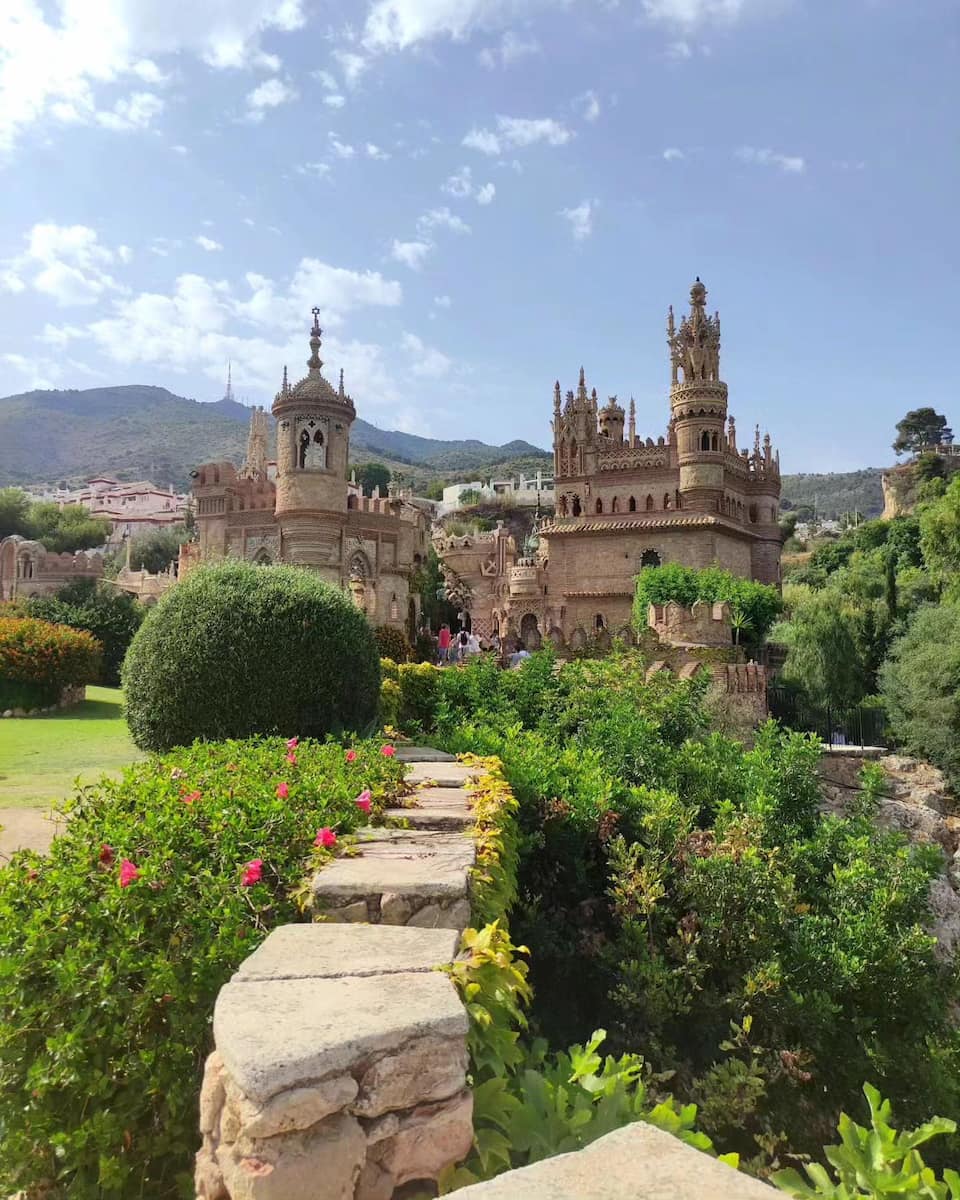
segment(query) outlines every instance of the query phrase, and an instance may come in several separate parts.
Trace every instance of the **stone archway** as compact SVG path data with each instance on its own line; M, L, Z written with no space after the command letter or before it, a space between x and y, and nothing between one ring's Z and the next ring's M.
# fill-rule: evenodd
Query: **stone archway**
M523 645L527 650L532 651L540 649L542 642L542 637L538 625L538 619L536 614L527 612L522 618L520 624L520 639Z

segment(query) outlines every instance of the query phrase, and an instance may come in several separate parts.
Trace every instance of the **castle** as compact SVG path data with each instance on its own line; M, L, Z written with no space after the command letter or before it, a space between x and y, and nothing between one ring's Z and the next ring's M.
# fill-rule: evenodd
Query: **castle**
M554 517L539 523L518 556L515 540L501 527L487 534L434 538L447 575L448 588L481 634L519 638L532 647L545 638L576 645L592 636L629 631L635 577L642 568L673 562L699 568L717 565L743 577L779 586L781 537L777 521L780 490L779 456L757 427L752 450L738 448L734 418L727 413L728 388L720 376L720 316L706 313L706 288L698 278L690 290L690 311L677 326L671 307L666 328L671 368L670 417L665 437L637 436L635 404L630 400L629 419L615 396L600 408L596 389L589 390L581 367L578 388L562 398L560 383L554 385L552 422L556 505Z
M391 485L388 497L364 497L358 485L348 481L349 438L356 411L352 398L344 390L343 371L336 390L321 373L319 310L314 307L307 375L291 387L286 372L271 409L276 423L276 462L268 461L269 418L262 408L253 409L245 462L239 470L230 462L205 463L194 472L194 491L198 545L182 547L181 575L197 561L208 561L230 556L262 564L287 563L311 567L327 582L349 591L374 625L389 625L414 635L419 613L419 597L409 584L428 550L429 516L424 509Z

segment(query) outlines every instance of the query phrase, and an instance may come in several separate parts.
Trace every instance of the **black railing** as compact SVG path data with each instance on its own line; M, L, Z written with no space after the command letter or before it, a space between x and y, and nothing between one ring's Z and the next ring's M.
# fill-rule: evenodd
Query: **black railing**
M879 708L861 705L846 707L821 706L813 705L787 688L770 687L767 693L769 713L786 727L796 731L816 733L829 746L847 745L893 747L885 712Z

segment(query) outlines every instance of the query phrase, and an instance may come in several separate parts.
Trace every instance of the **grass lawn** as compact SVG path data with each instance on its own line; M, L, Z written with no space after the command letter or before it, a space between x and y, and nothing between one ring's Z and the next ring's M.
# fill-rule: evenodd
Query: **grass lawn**
M87 687L87 700L81 704L54 714L0 720L0 807L48 806L70 795L78 775L83 782L91 782L104 773L117 773L121 767L144 756L133 744L122 714L122 696L119 688Z

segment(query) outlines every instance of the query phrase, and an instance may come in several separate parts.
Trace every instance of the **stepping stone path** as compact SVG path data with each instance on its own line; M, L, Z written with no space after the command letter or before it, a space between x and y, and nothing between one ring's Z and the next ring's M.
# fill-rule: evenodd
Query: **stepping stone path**
M319 920L275 929L220 992L213 1015L216 1049L208 1059L200 1101L201 1148L196 1163L196 1196L207 1200L386 1200L407 1183L437 1179L444 1169L466 1157L473 1142L472 1096L467 1086L467 1014L450 977L436 969L455 960L462 930L470 923L469 880L475 858L468 782L479 773L438 752L408 747L397 751L415 788L409 806L390 811L412 827L362 829L354 856L339 857L312 879Z
M406 824L407 828L367 828L359 831L355 855L344 855L318 872L311 883L317 913L324 920L462 930L470 920L469 881L476 849L470 832L473 820L467 783L478 773L443 752L416 747L400 747L396 757L409 765L407 780L416 788L403 806L387 810L388 819Z

